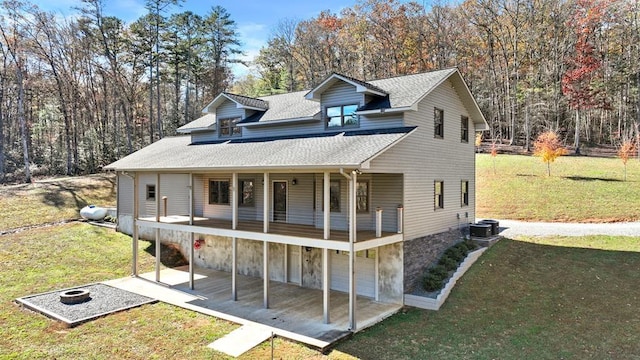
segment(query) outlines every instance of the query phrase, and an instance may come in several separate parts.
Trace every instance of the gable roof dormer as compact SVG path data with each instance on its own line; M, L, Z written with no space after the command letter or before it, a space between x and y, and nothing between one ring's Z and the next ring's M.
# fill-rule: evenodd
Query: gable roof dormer
M215 109L227 100L231 101L236 104L236 107L240 109L245 109L259 111L266 111L269 107L268 102L260 99L224 92L222 92L209 104L203 109L203 113L211 113L215 112Z
M388 96L388 93L384 90L374 85L348 76L334 72L327 77L318 85L309 91L305 96L306 100L320 101L322 93L332 86L338 81L342 81L355 86L357 93L369 94L382 97Z

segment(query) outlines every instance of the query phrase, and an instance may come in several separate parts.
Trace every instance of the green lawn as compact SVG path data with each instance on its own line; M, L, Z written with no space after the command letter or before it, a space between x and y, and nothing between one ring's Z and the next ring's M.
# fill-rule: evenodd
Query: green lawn
M489 249L461 280L441 310L436 312L409 308L339 344L327 356L285 339L275 339L274 358L295 359L349 359L358 358L393 359L433 358L442 359L536 359L633 358L640 354L640 317L636 309L640 304L640 238L596 236L505 239ZM13 302L17 297L126 276L130 273L130 237L86 224L73 223L31 229L0 236L0 359L69 359L84 358L107 359L205 359L226 357L207 348L207 344L235 329L238 325L161 303L150 305L111 315L71 328L21 308ZM478 185L479 217L549 220L603 221L640 218L640 164L629 163L629 182L614 181L623 174L620 160L563 157L553 165L551 178L545 176L545 165L531 157L499 155L496 160L496 176L490 156L478 155ZM0 188L0 203L5 215L0 221L0 230L75 218L80 207L90 203L113 205L113 178L97 176ZM141 271L152 271L154 249L149 243L140 242ZM241 357L247 359L270 358L271 344L264 343Z
M476 198L477 210L477 217L522 220L570 222L596 222L635 221L640 220L640 162L633 160L628 161L627 181L623 181L623 165L620 159L564 156L552 163L551 176L546 175L546 165L537 157L517 155L499 155L495 157L495 174L494 170L494 158L487 154L478 154L477 159L477 194Z
M116 191L115 178L114 174L98 174L89 176L39 181L29 184L16 185L0 187L0 207L3 211L4 216L0 217L0 231L33 225L57 222L72 219L78 219L80 209L89 204L95 204L101 206L115 206L115 195Z

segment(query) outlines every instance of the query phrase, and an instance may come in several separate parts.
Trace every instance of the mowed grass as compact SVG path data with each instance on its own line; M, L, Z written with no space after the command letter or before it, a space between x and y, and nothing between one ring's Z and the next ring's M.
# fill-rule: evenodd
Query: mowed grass
M0 231L46 223L50 223L79 218L79 211L86 205L94 204L105 207L115 205L116 184L115 175L111 174L98 174L89 176L57 179L41 180L28 184L5 186L0 187L0 208L5 216L0 216Z
M366 359L612 359L637 358L640 353L640 315L637 310L640 305L640 255L638 251L638 238L606 237L606 250L588 248L600 242L601 237L559 238L536 239L536 243L504 239L485 252L478 262L465 274L443 307L437 312L408 308L380 324L355 335L352 339L338 345L337 350Z
M67 328L61 323L22 308L14 303L15 298L111 279L128 276L131 268L131 238L107 229L84 224L74 223L35 229L0 236L0 285L0 359L223 359L227 357L206 347L210 343L237 328L235 324L162 303L157 303L114 314L85 323L73 328ZM281 339L276 339L273 353L280 358L305 358L324 357L317 352L298 344ZM140 271L152 271L154 266L153 249L149 243L140 241ZM247 359L266 358L271 354L270 343L258 347L242 357ZM348 358L336 352L333 358Z
M557 159L551 166L551 176L547 176L546 164L537 157L518 155L498 155L494 158L487 154L477 154L476 183L476 217L536 221L567 222L605 222L636 221L640 220L640 162L635 159L628 160L627 169L627 181L623 181L624 169L621 159L564 156Z
M640 304L640 238L594 236L505 239L489 249L461 280L441 310L436 312L409 308L339 344L327 355L281 338L275 340L274 357L285 359L432 359L535 359L636 358L640 352L640 317L636 309ZM66 328L58 322L21 308L13 302L17 297L126 276L130 274L131 238L111 230L78 223L72 223L31 229L0 236L0 359L212 359L228 358L205 346L235 329L238 325L161 303L144 306L91 321L74 328ZM112 181L92 185L85 191L84 184L94 182L91 178L57 180L44 191L39 184L23 186L21 198L5 211L4 229L77 217L77 211L86 203L113 204ZM629 188L615 190L639 199L634 189L640 181L637 168L630 162L628 183L609 181L610 177L591 172L565 175L558 171L564 160L586 161L585 165L615 168L615 159L563 158L553 165L551 178L546 178L544 165L537 158L497 156L514 175L510 178L528 177L529 181L603 183L596 187L627 184ZM141 271L152 271L154 262L152 245L140 241ZM241 357L247 359L271 358L271 345L265 342ZM623 203L628 207L634 204L609 194L609 198L593 197L591 207L605 206L610 198ZM493 176L482 162L481 154L478 166L478 183ZM613 218L603 211L576 220L606 221ZM0 188L0 207L7 203L7 191L16 192L15 188ZM54 205L50 215L38 216L37 207ZM521 212L532 206L547 206L533 197L531 203L523 202ZM517 201L504 196L503 202ZM578 201L578 208L589 208ZM484 191L479 184L478 197Z

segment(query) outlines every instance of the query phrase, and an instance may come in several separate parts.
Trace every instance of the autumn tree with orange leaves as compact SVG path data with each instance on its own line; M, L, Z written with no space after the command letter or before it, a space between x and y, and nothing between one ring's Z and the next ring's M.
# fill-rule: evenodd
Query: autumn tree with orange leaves
M627 165L628 159L634 155L635 151L635 143L629 140L624 140L620 146L617 153L618 156L622 161L624 165L624 182L627 178Z
M555 131L546 131L539 135L534 143L534 155L541 157L542 161L546 163L548 171L548 176L550 176L550 163L554 162L557 157L567 154L567 150L563 147L557 134Z

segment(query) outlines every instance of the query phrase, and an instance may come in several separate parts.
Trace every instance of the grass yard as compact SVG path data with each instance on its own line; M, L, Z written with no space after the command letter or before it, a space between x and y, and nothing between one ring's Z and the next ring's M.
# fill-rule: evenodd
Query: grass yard
M0 231L46 223L50 223L79 218L79 212L85 205L94 204L106 207L115 205L116 182L114 174L99 174L89 176L59 179L40 180L30 184L14 185L0 187L0 208L6 216L0 217Z
M477 154L476 184L476 217L535 221L570 222L611 222L640 220L640 162L633 159L627 163L627 181L623 181L623 165L620 159L564 156L551 163L551 177L547 176L546 165L538 157L518 155L499 155L495 157L495 174L494 170L494 158L487 154Z
M607 249L588 249L601 241L600 237L548 238L518 241L505 239L489 249L461 280L441 310L434 312L411 308L370 329L365 330L337 347L340 351L366 359L584 359L637 358L640 353L640 316L637 309L640 305L640 257L637 238L604 238Z
M489 249L461 280L441 310L436 312L410 308L340 343L327 356L285 339L276 339L274 357L286 359L413 359L417 358L458 359L536 359L635 358L640 354L640 286L640 238L596 236L505 239ZM126 276L130 273L130 237L106 229L79 223L69 223L12 232L0 236L0 359L206 359L227 357L207 348L207 344L238 327L234 324L161 303L148 305L95 320L72 328L21 308L12 301L18 297ZM478 217L557 221L616 221L640 219L640 163L629 162L628 182L621 182L622 164L616 159L562 157L552 166L552 177L547 177L545 164L533 157L500 155L496 158L496 175L493 174L493 159L487 155L478 155ZM0 205L5 215L0 220L0 231L76 218L80 209L87 204L114 205L114 181L111 176L97 176L43 181L30 185L0 187ZM152 244L140 242L141 271L152 271L154 262ZM264 343L241 357L246 359L271 358L271 344Z

